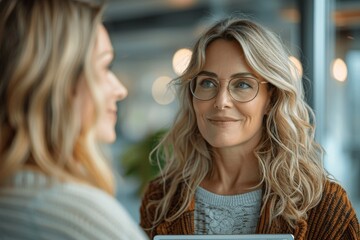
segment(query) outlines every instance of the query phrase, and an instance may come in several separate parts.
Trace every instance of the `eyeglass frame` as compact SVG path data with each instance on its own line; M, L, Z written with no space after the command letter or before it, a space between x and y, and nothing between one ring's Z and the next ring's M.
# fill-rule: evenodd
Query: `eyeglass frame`
M243 103L249 102L253 100L257 97L260 88L260 84L266 84L270 82L264 81L259 81L257 77L250 73L239 73L237 74L233 74L228 81L227 86L227 90L232 99L233 99L238 102ZM213 72L202 71L189 80L189 87L193 97L194 97L198 100L203 101L208 101L214 99L218 94L220 90L221 84L216 74L212 73ZM245 101L240 101L233 97L231 92L229 88L230 84L231 81L240 77L240 76L244 76L244 75L256 81L258 86L256 93L252 99ZM206 100L198 98L193 91L192 86L192 81L196 79L199 76L208 76L213 78L217 81L219 86L215 95L212 97Z

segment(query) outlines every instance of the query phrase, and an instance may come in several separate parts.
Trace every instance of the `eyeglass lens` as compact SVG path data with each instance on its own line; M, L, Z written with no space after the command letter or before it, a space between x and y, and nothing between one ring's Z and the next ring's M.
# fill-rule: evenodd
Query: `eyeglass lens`
M232 98L240 102L245 102L250 101L255 98L258 92L259 86L259 82L255 78L249 77L239 77L231 79L228 83L228 87L227 88ZM190 87L191 91L195 98L202 100L209 100L215 97L218 93L220 89L220 82L215 78L207 76L200 75L191 80Z

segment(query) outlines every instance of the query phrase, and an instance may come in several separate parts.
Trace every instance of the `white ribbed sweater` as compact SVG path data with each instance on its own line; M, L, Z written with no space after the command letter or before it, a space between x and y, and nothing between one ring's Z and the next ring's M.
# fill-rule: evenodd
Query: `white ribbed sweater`
M102 191L93 187L74 183L60 183L55 180L33 171L21 171L14 176L4 185L0 186L0 239L49 239L54 240L59 239L96 239L105 240L109 239L138 240L147 239L141 229L132 219L125 210L113 197Z

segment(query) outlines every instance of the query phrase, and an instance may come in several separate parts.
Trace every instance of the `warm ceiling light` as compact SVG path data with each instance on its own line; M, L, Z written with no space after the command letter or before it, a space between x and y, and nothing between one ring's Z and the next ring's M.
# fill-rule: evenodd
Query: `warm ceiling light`
M333 63L332 68L332 72L333 76L337 81L344 82L346 80L347 76L347 68L346 64L341 58L337 58Z
M168 3L172 6L178 8L187 8L192 6L196 3L195 2L194 0L168 0Z
M178 75L181 76L188 66L189 63L192 55L192 51L186 48L182 48L177 51L176 52L173 57L172 63L174 72Z
M175 97L174 93L169 87L169 83L171 82L171 78L167 76L161 76L155 80L152 86L152 95L155 101L160 104L162 105L166 105L171 103L174 99Z
M303 74L303 68L301 63L296 57L292 56L290 56L289 59L295 66L296 67L297 75L294 71L296 70L292 68L291 68L293 76L295 77L299 77L301 78Z

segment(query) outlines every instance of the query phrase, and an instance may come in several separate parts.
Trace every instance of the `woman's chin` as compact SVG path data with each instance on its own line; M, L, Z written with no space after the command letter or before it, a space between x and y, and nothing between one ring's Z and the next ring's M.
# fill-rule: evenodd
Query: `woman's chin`
M116 138L116 134L115 131L102 131L97 133L97 140L102 143L110 143L108 144L115 142Z

